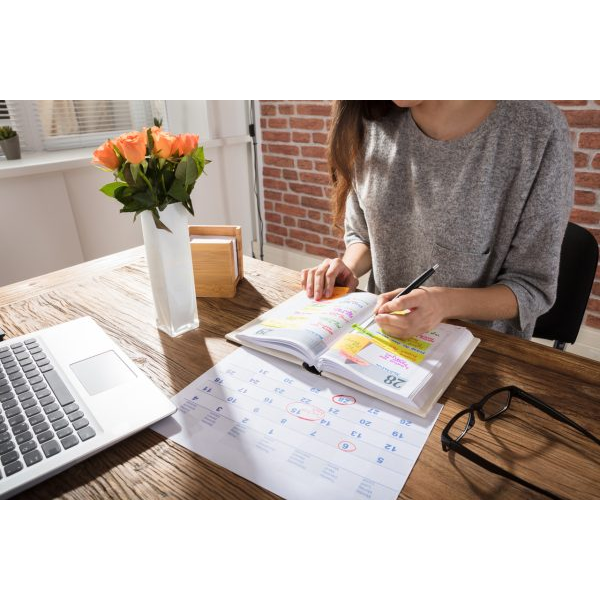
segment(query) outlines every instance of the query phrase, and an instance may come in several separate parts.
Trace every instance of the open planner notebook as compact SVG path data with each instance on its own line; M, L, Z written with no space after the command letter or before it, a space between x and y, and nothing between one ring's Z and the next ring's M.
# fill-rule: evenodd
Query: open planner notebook
M440 397L479 343L467 328L442 323L432 331L413 338L402 340L385 335L375 322L364 328L372 315L378 296L365 292L343 293L337 287L331 299L316 301L308 298L304 290L244 326L226 335L228 339L262 352L302 365L308 369L423 417Z

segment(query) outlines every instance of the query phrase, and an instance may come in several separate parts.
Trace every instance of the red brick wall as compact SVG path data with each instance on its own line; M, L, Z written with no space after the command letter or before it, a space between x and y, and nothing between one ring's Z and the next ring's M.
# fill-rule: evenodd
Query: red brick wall
M329 202L330 189L325 155L326 137L330 122L330 101L307 101L265 100L260 102L263 168L263 188L266 228L266 242L319 256L330 257L344 253L340 235L331 225ZM553 101L561 108L571 128L575 163L575 205L571 214L571 220L589 229L600 243L600 101L575 100L571 101ZM600 330L600 265L589 302L585 323Z

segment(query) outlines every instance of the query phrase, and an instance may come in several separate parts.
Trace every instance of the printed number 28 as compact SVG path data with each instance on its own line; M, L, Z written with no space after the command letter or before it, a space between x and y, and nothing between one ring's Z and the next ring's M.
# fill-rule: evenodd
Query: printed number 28
M402 385L403 381L399 379L392 375L388 375L384 381L384 383L392 386L396 388L400 388Z

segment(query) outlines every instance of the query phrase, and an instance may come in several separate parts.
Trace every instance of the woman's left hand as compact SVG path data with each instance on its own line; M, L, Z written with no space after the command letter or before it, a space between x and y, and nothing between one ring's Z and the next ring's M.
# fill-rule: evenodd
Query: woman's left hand
M414 290L408 294L392 300L399 290L380 295L375 311L377 314L375 320L385 334L404 339L432 330L448 316L445 309L447 305L445 298L449 289L438 287L427 287ZM409 314L400 315L390 314L396 311L402 311L407 309L411 310Z

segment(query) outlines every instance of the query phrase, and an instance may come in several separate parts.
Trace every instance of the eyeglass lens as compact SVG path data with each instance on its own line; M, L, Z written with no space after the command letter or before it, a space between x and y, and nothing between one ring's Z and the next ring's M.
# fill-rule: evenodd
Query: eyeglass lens
M481 412L485 420L495 417L506 409L510 401L511 395L509 390L505 390L503 391L499 391L487 398L481 409Z
M469 428L469 423L471 416L468 412L458 418L453 424L450 429L448 433L449 437L455 441L459 441L465 434Z

